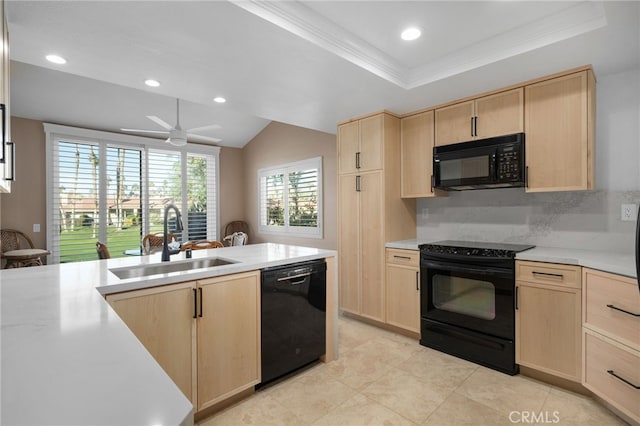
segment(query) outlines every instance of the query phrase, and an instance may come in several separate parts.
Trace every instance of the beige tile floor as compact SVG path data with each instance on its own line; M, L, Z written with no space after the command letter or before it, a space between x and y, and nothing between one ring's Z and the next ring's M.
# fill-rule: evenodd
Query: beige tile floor
M341 317L339 321L339 360L328 364L319 364L282 382L264 389L235 405L201 422L199 426L230 425L327 425L418 425L422 426L451 425L524 425L545 424L595 426L627 424L590 398L563 390L522 376L509 376L421 346L415 340L373 327L352 319Z

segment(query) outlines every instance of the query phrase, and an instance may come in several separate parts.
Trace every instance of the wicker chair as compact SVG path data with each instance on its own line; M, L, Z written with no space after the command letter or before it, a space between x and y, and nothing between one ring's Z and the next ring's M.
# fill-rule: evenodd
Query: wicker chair
M237 232L241 232L245 234L245 239L243 245L248 243L249 226L246 222L242 221L232 221L225 226L224 235L225 236L223 240L228 245L232 245L232 236Z
M25 234L20 231L11 229L2 229L0 232L0 256L6 260L5 268L13 268L35 266L39 266L43 265L42 258L50 254L49 250L36 249L31 239Z
M99 260L100 259L110 259L110 253L106 244L104 244L98 241L97 243L96 241L96 248Z
M184 251L188 249L195 250L205 249L220 248L225 246L219 241L203 240L198 240L196 241L192 241L184 243L181 247L181 251Z
M142 247L145 254L150 254L162 250L163 243L164 237L162 232L145 235L142 241ZM167 235L168 237L168 244L175 240L177 241L175 234L169 232Z

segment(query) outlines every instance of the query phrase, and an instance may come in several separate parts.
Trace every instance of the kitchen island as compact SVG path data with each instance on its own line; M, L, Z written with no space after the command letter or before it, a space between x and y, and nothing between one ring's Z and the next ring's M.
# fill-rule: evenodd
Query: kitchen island
M109 270L160 263L160 254L0 271L2 368L1 396L2 400L0 423L42 425L56 424L163 425L189 425L193 423L193 406L157 363L104 299L104 295L199 279L228 275L309 260L335 257L335 251L276 244L257 244L193 252L193 259L217 257L234 263L204 269L188 270L136 278L120 279ZM327 352L324 361L330 361L336 356L337 340L336 320L337 316L335 267L327 273ZM188 262L183 252L172 257L171 263Z

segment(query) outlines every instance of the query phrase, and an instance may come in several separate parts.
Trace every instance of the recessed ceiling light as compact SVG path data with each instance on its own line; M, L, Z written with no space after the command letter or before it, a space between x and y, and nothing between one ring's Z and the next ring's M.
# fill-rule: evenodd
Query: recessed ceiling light
M418 28L412 27L404 30L401 34L401 38L406 41L410 41L415 40L420 37L421 33L421 32Z
M227 100L223 97L218 96L218 97L213 98L214 102L219 103L225 103L226 101Z
M67 61L63 58L57 55L51 54L46 56L46 59L51 62L57 64L65 64Z
M160 83L156 80L151 79L147 79L145 82L146 85L150 87L159 87L160 85Z

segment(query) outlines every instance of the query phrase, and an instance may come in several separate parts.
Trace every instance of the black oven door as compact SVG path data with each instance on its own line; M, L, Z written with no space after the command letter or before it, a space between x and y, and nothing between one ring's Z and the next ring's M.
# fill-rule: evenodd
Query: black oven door
M473 265L437 260L428 260L423 257L421 261L421 279L422 283L421 302L421 316L431 320L460 327L489 335L506 339L514 339L514 319L515 315L514 304L515 279L513 270L489 265Z

